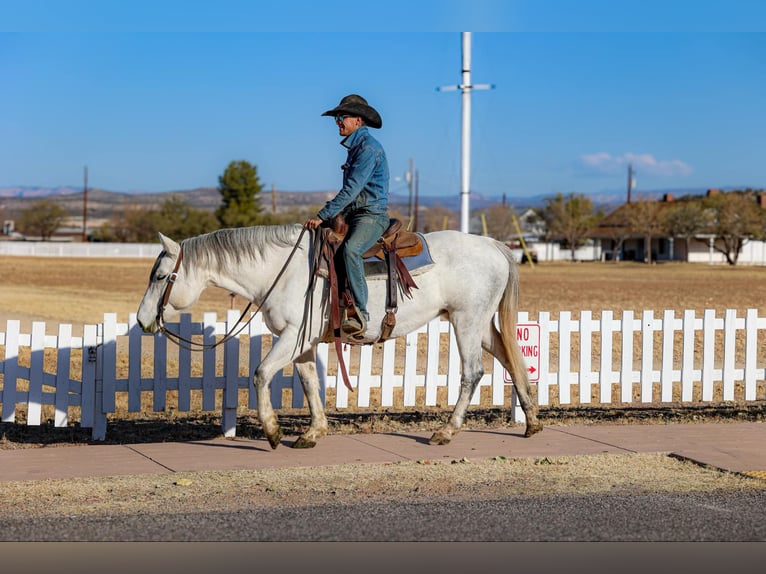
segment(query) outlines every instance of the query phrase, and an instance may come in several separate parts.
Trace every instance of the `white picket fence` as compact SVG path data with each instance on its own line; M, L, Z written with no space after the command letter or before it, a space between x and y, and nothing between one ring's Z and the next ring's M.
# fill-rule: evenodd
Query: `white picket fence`
M217 348L197 353L169 344L166 337L143 334L132 314L127 323L118 322L116 314L107 313L100 325L84 325L76 337L72 325L59 325L57 334L47 334L45 322L32 322L31 333L21 333L19 320L8 320L5 332L0 332L2 359L0 366L2 422L16 422L18 407L26 407L26 424L42 425L44 405L52 405L54 426L66 427L79 411L80 426L91 429L94 440L105 439L108 415L115 412L117 396L127 396L127 412L141 412L149 395L153 411L166 411L169 391L174 394L174 408L181 412L191 411L193 391L200 395L202 411L222 410L222 430L227 437L235 434L238 409L257 407L251 376L271 342L271 335L258 314L240 335ZM708 309L700 317L693 311L665 311L660 318L647 310L637 317L633 311L624 311L618 319L608 310L595 319L591 311L581 311L576 319L571 312L560 312L557 319L542 311L533 323L525 311L518 314L518 323L539 328L539 339L525 346L538 405L602 404L614 406L653 403L701 403L764 400L766 372L765 317L759 317L756 309L748 309L741 317L736 310L726 310L723 317ZM460 368L457 347L448 322L436 319L401 340L391 340L380 345L356 347L342 350L354 391L351 395L335 374L337 363L329 344L319 345L318 364L323 400L328 389L334 389L334 409L369 408L373 391L381 407L392 407L397 392L403 407L454 406L459 392ZM524 417L503 367L493 358L472 401L479 405L483 388L494 406L510 406L514 420L523 423ZM223 322L213 313L204 313L202 322L192 322L190 315L184 315L168 328L208 344L229 331L239 317L238 311L230 311ZM279 373L272 382L271 396L275 409L283 408L283 390L291 389L291 407L303 408L305 399L296 374Z

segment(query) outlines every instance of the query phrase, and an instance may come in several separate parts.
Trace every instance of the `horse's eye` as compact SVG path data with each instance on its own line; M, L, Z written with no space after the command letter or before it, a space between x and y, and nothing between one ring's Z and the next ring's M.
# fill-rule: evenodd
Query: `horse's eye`
M164 281L167 277L167 275L163 274L158 274L155 276L155 280L158 281Z

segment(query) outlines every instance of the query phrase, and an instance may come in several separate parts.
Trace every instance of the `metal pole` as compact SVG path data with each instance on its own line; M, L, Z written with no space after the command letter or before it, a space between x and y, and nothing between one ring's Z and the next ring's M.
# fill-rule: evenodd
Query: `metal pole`
M408 220L408 229L412 230L414 223L414 207L413 203L414 197L414 179L413 175L414 171L413 169L414 161L412 158L409 161L409 169L407 173L407 178L409 190Z
M275 185L276 184L272 183L271 196L272 210L272 214L276 214L277 210L276 190Z
M414 218L413 231L417 232L419 223L418 221L419 203L419 172L417 169L415 172L415 188L414 211Z
M471 127L471 92L476 89L493 89L495 85L487 84L471 84L471 32L462 32L462 83L456 86L445 86L437 88L438 91L449 91L460 90L462 94L462 126L461 149L461 206L460 231L468 233L470 224L470 149Z
M470 143L471 121L471 74L470 70L471 60L471 32L462 32L462 116L461 159L461 210L460 231L469 233L470 219Z
M88 170L87 166L84 166L84 179L83 198L82 233L81 242L87 242L87 204L88 182Z

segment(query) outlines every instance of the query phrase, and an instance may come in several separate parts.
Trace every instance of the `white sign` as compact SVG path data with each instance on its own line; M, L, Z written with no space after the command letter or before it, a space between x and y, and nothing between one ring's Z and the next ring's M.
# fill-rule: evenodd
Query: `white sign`
M528 377L530 382L535 382L539 380L540 364L540 325L536 323L519 323L517 326L517 340L527 368ZM512 379L508 372L504 368L504 382L511 383Z

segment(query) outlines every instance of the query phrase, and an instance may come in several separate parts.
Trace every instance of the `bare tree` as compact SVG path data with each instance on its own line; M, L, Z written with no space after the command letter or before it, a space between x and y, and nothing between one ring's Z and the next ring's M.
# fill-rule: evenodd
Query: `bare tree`
M61 225L67 215L67 211L51 199L42 199L34 203L28 208L22 211L20 218L19 227L26 233L30 235L39 235L43 241L48 241L51 237Z
M592 201L587 197L581 194L571 193L565 196L560 193L554 197L546 198L543 216L551 237L563 239L567 247L571 249L571 260L575 261L575 251L577 247L583 244L589 232L602 216L600 212L596 214Z
M485 210L484 214L486 225L487 234L492 237L502 242L507 242L517 237L518 235L516 228L513 222L514 212L512 207L499 204L491 206Z
M426 232L436 231L446 229L458 229L458 215L453 211L439 205L434 205L427 210L420 218L419 227L419 231Z
M659 202L648 197L643 197L627 205L627 213L628 224L633 233L641 235L644 239L644 261L647 263L652 263L652 252L651 250L652 238L657 237L664 237L667 233L667 226L666 215L663 208L663 203Z
M705 205L712 210L713 218L713 232L718 240L714 244L714 249L724 255L728 264L736 265L743 246L748 240L764 236L764 210L758 206L756 194L750 190L717 194L709 196L705 199Z
M692 238L710 228L711 220L711 213L705 209L699 201L684 201L668 210L666 218L668 233L673 237L678 237L685 240L687 257L690 252L690 243Z

